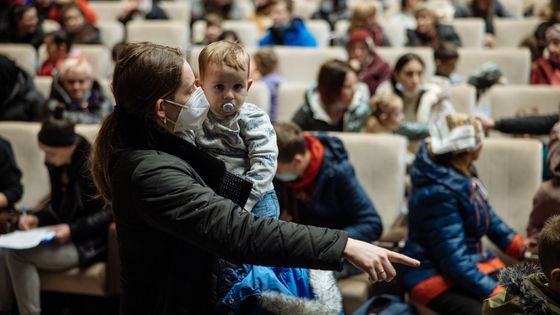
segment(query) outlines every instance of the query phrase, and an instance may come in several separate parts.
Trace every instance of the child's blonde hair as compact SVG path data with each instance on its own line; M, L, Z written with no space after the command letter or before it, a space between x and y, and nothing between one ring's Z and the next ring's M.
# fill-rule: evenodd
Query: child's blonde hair
M249 77L250 56L239 43L228 41L219 41L207 45L201 52L198 59L199 65L199 70L200 78L204 79L206 68L207 65L211 63L218 65L231 67L237 71L246 71Z
M274 51L272 47L265 47L258 50L253 56L255 64L259 72L264 76L275 72L277 68L278 64L278 57Z
M402 110L402 99L395 94L391 93L376 95L371 98L369 104L371 113L365 124L364 131L370 133L377 133L381 131L382 127L380 121L380 116L384 113L389 114L395 111L400 107Z

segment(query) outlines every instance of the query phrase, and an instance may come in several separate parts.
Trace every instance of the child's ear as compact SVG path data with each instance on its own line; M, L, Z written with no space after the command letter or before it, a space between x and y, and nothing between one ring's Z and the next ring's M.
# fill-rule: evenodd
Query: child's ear
M249 90L252 85L254 81L254 80L250 78L251 79L248 79L247 87L247 91L249 91Z
M202 83L203 82L199 79L195 79L195 86L197 87L201 87Z

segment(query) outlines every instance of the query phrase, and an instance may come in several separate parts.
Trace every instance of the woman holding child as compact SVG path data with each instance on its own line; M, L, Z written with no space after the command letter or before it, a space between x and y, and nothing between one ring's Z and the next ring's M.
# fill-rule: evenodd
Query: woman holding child
M347 237L345 232L288 223L253 215L241 209L247 200L251 185L247 185L247 181L226 171L224 163L191 144L174 135L173 131L186 130L200 120L200 111L193 110L200 101L201 90L196 87L193 72L179 50L148 43L136 43L125 46L116 65L113 80L113 89L117 105L114 112L104 121L94 147L92 171L96 183L105 201L113 206L119 237L122 265L122 289L121 308L123 314L140 314L155 313L176 314L193 313L208 314L214 310L216 301L216 276L220 266L218 256L233 261L267 265L304 267L328 269L340 269L344 257L368 272L372 280L390 280L396 275L390 261L416 266L417 261Z

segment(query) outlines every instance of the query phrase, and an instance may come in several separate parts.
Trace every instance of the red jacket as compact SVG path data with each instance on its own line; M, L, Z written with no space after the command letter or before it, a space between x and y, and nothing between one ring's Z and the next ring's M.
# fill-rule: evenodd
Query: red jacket
M560 85L560 67L554 67L549 59L543 58L541 57L534 62L532 66L531 77L530 83L533 84L559 85Z

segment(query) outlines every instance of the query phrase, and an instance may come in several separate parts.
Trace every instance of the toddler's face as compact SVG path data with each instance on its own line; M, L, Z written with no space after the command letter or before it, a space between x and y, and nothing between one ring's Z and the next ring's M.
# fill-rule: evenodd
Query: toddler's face
M248 70L236 70L225 65L219 65L211 63L206 66L204 77L198 82L202 88L209 103L211 111L218 116L228 116L236 114L245 101L250 87L253 81L248 78ZM228 102L233 103L235 109L231 112L227 112L223 110L222 105Z
M399 100L395 102L391 108L391 110L386 113L381 114L379 118L381 124L386 128L392 131L396 130L400 125L404 118L403 107L403 102Z

